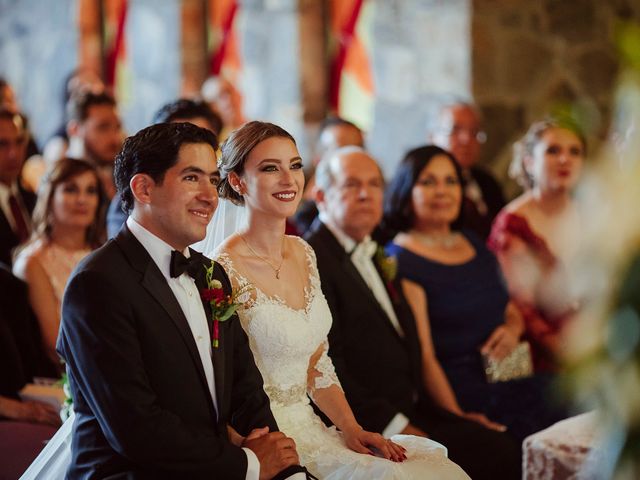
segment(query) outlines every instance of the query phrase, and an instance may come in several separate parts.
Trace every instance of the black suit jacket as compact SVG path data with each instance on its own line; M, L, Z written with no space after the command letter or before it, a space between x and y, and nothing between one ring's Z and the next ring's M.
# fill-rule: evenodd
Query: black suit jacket
M397 280L393 282L393 287L388 290L398 319L404 332L404 338L397 333L387 315L341 245L324 224L317 219L305 237L316 253L323 292L329 304L333 321L329 336L329 353L350 405L359 423L366 429L379 432L383 431L396 414L401 412L411 418L414 414L417 396L422 390L420 350L414 319Z
M66 360L76 417L73 429L72 460L68 474L69 478L210 478L244 479L246 471L246 454L228 441L226 425L231 424L240 434L247 435L251 429L268 425L272 431L277 428L245 335L236 316L220 324L220 346L213 351L218 411L214 407L195 342L183 312L164 277L145 249L125 226L117 236L81 262L70 279L63 302L62 322L57 347L60 354ZM221 281L225 290L230 293L231 285L223 269L217 264L213 275ZM205 288L202 276L197 282L199 288ZM207 316L210 320L210 308L206 306Z
M483 200L487 207L487 212L484 216L480 214L472 201L466 201L463 207L463 226L470 229L480 236L482 239L486 240L491 230L492 223L496 216L505 205L505 199L501 187L493 176L488 172L480 167L473 167L469 172L478 185L482 193Z
M19 245L19 240L12 228L3 210L0 208L0 262L10 266L12 265L12 258L11 254L13 249ZM19 192L23 204L29 215L32 212L36 202L36 197L34 194L23 189L19 185Z
M26 283L14 276L6 265L0 263L0 395L18 398L18 391L27 383L31 382L34 376L54 377L56 373L56 366L51 364L44 352L38 322L30 307Z

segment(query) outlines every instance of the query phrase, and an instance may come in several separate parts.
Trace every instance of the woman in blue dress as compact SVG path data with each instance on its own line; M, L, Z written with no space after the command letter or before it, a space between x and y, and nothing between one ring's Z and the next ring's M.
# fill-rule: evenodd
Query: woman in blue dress
M435 146L423 146L407 153L388 189L385 207L385 226L397 234L387 250L397 258L399 275L403 278L403 287L415 316L421 343L425 379L432 395L441 406L453 412L476 420L490 428L506 428L519 440L563 418L559 408L554 408L546 397L550 377L538 376L490 384L486 379L482 359L483 355L499 360L509 355L516 347L524 331L522 316L510 300L494 256L471 231L459 230L461 206L464 201L462 172L451 154Z

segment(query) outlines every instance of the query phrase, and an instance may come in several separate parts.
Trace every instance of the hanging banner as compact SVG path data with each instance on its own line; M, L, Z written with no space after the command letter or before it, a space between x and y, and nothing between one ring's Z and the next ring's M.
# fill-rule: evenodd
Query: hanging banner
M374 88L373 76L369 58L370 42L368 33L371 25L371 10L374 4L365 0L332 0L330 5L331 23L331 30L335 45L331 70L329 103L332 110L339 115L353 121L365 130L371 125L372 121Z
M105 63L105 81L108 88L112 90L114 94L121 104L126 104L131 92L131 72L128 63L126 48L126 24L128 9L128 0L107 0L103 2L104 39Z
M234 26L239 8L238 0L208 0L209 24L209 33L208 38L210 57L210 74L223 76L236 85L239 80L241 68L241 59L238 41L238 36Z

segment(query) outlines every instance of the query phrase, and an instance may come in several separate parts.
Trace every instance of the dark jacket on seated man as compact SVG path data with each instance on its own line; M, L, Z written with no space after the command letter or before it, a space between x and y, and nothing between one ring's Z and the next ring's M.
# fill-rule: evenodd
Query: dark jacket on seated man
M0 262L11 267L12 261L11 253L20 243L20 239L18 235L12 228L6 213L0 207ZM17 200L24 206L25 212L23 213L30 215L36 203L36 196L32 193L23 189L18 180L18 193L15 197L21 197ZM29 222L28 217L25 221Z
M27 293L27 285L13 275L6 265L0 264L0 395L12 398L18 398L18 392L36 376L51 376L55 373L55 369L46 358L36 318L31 310Z
M344 391L358 421L367 430L383 432L398 413L405 415L413 425L427 433L433 440L441 442L448 448L449 458L460 465L473 479L520 478L520 447L507 434L487 429L479 424L450 413L435 405L425 392L422 385L421 352L413 315L404 297L398 279L386 283L387 291L404 335L400 336L382 307L353 263L350 256L329 229L318 218L305 237L316 253L322 288L332 314L333 324L329 334L330 354Z

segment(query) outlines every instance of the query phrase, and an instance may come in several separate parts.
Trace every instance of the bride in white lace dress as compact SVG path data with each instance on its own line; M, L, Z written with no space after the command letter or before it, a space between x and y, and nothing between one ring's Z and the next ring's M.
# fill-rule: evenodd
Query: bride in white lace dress
M221 196L247 207L247 227L224 242L213 255L224 266L236 288L251 285L251 297L239 310L240 320L250 339L250 345L262 375L273 413L281 430L295 440L301 462L315 475L324 479L435 479L454 480L470 478L446 456L446 447L425 438L400 435L388 441L378 434L365 431L358 424L346 400L328 354L327 335L331 325L331 314L322 292L313 250L300 238L285 235L285 218L293 214L300 200L304 183L301 161L293 138L279 127L268 123L251 122L232 134L222 149L221 170L222 177ZM337 427L327 428L313 410L307 395L311 396L316 404Z

